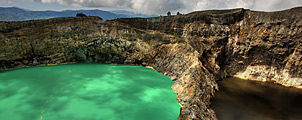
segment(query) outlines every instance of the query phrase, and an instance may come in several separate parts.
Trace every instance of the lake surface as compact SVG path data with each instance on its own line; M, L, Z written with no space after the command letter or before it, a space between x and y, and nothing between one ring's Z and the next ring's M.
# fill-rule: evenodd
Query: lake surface
M229 78L218 82L220 91L216 93L214 98L212 101L212 109L216 112L218 119L223 120L302 120L302 90L300 89L283 87L283 86L271 83L252 81L242 80L238 78Z
M180 107L176 99L176 95L171 87L174 82L167 77L149 68L137 66L114 65L100 64L67 64L69 65L46 66L32 67L0 72L0 119L3 120L176 120L179 114Z

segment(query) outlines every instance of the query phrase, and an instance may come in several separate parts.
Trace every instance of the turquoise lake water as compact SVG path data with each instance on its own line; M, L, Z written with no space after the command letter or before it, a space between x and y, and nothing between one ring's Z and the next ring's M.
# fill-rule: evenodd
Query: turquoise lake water
M31 67L0 72L0 116L1 120L176 120L179 113L180 107L176 99L176 95L171 87L174 82L167 77L149 68L138 66L115 65L101 64L70 64L66 65L48 66Z

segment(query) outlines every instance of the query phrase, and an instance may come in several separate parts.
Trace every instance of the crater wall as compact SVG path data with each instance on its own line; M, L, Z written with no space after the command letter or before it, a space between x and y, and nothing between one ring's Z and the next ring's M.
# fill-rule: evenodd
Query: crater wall
M98 17L87 17L57 18L45 20L38 20L19 22L0 22L0 69L4 70L21 67L48 64L56 64L76 62L91 62L110 63L151 66L159 72L169 77L175 82L172 88L178 94L177 99L182 106L180 112L178 119L184 120L199 119L217 119L215 113L210 107L210 101L218 87L216 81L229 76L235 76L240 78L267 81L274 81L285 86L298 87L302 87L302 61L302 8L294 8L288 10L276 12L259 12L242 9L224 10L216 10L196 12L185 15L154 17L156 18L142 18L120 19L109 21L105 21Z

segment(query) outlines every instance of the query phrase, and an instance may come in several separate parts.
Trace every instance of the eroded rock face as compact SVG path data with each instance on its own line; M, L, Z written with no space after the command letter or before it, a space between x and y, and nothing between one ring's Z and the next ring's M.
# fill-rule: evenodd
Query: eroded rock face
M216 119L215 113L210 107L210 101L218 87L216 81L224 78L228 76L236 76L242 78L266 81L274 81L283 85L297 87L302 87L302 13L302 8L295 8L289 10L271 13L259 12L241 9L214 11L208 11L196 12L184 15L149 18L118 19L111 21L106 21L96 17L57 18L46 20L39 20L20 22L0 22L0 68L4 70L12 68L45 64L54 64L74 62L90 62L113 63L135 65L144 65L153 66L157 71L170 77L175 83L172 87L177 94L177 99L182 106L180 114L178 118L183 120L198 119Z

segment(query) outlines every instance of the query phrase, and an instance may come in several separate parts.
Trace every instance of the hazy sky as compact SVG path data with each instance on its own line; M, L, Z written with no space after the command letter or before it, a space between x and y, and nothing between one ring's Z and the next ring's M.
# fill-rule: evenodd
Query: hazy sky
M27 9L34 10L54 10L77 9L97 9L95 8L108 10L117 9L124 9L132 11L137 12L148 14L164 14L168 11L172 11L175 15L176 12L186 13L194 11L213 9L239 8L245 8L254 10L267 11L272 11L281 10L293 7L302 6L302 0L0 0L0 6L14 6Z

